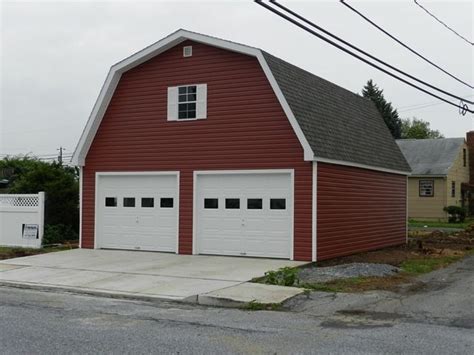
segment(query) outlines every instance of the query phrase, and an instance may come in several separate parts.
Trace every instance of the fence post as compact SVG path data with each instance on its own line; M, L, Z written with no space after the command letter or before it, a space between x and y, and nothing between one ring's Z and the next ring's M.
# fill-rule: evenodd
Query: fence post
M45 207L45 192L39 192L38 194L39 222L39 238L41 241L43 240L44 230Z

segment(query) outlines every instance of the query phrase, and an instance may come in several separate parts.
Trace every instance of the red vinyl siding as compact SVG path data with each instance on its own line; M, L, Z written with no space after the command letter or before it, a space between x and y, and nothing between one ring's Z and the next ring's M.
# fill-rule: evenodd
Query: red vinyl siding
M351 167L322 163L317 164L317 259L322 260L405 243L406 239L406 176Z
M295 169L294 256L296 260L311 260L311 248L312 164L303 160L303 150L256 58L197 43L187 41L123 74L86 158L83 174L83 213L82 246L88 248L94 247L94 215L95 173L99 171L180 171L179 253L187 254L192 253L193 183L193 170L277 169ZM167 88L174 85L208 83L207 120L167 122ZM183 45L193 45L193 57L182 58Z

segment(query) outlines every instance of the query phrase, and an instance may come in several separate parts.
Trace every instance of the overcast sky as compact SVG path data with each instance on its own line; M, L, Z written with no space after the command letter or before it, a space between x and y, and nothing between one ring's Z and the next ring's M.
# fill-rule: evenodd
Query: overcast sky
M159 40L177 29L182 28L262 48L275 55L354 92L359 92L368 79L372 78L384 91L386 98L393 103L403 117L416 117L430 122L432 128L440 130L447 137L465 136L465 132L472 129L473 115L460 116L457 109L415 90L377 71L314 37L250 1L126 1L1 1L1 80L0 155L30 153L40 155L55 154L59 146L66 147L66 155L73 152L110 66L133 53ZM425 13L410 0L390 1L348 1L380 25L449 71L469 82L474 84L474 64L473 47L451 33ZM320 1L282 1L282 4L289 6L330 31L410 73L461 96L474 96L472 91L422 61L376 30L336 0ZM420 2L470 40L474 41L473 1L436 1L420 0Z

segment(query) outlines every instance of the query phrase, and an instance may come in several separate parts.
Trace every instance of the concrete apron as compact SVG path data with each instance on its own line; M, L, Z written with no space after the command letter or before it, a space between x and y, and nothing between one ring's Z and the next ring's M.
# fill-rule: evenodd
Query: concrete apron
M0 262L0 285L47 290L57 290L102 296L143 300L149 301L160 300L188 302L215 306L240 307L252 301L264 304L280 303L302 292L299 288L284 287L249 283L251 279L263 276L265 272L287 266L300 266L306 263L286 260L194 255L178 255L165 253L109 250L76 249L72 250L6 260Z

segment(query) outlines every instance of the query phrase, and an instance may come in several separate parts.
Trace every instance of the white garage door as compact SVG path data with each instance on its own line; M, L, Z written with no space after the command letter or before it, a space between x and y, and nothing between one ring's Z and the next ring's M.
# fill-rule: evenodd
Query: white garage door
M96 235L98 248L128 249L175 252L177 248L177 235L178 229L177 224L178 208L177 191L178 181L176 174L168 174L164 175L98 175L97 194L97 219Z
M235 255L264 257L291 258L292 242L293 190L291 173L254 173L232 174L197 174L196 196L197 234L196 249L197 253L204 254Z

